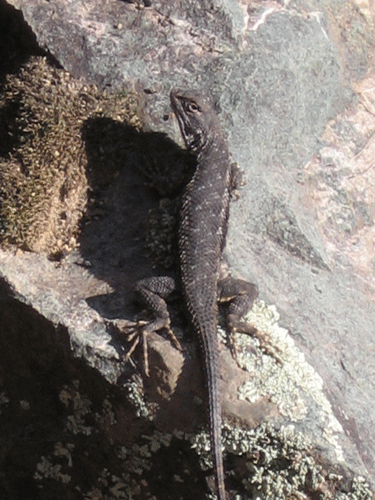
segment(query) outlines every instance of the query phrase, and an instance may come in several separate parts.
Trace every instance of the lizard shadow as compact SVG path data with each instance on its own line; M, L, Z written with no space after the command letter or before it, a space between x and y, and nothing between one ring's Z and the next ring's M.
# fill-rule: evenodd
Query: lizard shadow
M85 121L82 132L88 160L87 175L92 194L88 209L82 221L82 228L79 240L79 253L78 264L87 267L88 272L102 284L92 293L87 295L85 299L89 306L98 312L107 323L112 339L111 343L122 358L129 347L124 336L113 323L113 320L132 322L141 311L139 304L135 303L133 293L134 284L140 279L157 275L176 276L177 242L177 222L181 193L194 171L197 160L162 132L142 132L129 125L104 117L95 117ZM177 291L169 300L173 305L169 310L173 323L189 331L183 308Z
M157 132L141 132L132 127L108 118L97 117L87 120L82 131L88 162L87 175L92 194L88 209L83 219L79 242L82 265L87 266L93 275L111 287L112 293L99 293L86 299L90 306L96 309L102 317L109 319L134 317L134 309L131 296L132 287L137 280L157 273L170 274L173 266L173 238L177 199L193 168L193 161L189 155L165 134Z

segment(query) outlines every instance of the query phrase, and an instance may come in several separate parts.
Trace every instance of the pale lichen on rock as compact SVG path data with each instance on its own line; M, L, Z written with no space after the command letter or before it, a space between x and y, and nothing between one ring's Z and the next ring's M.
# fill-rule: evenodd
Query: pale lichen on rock
M37 465L37 470L34 475L35 480L41 480L44 478L53 479L60 482L65 483L69 483L71 480L71 476L67 474L63 474L61 471L61 464L54 464L48 459L44 457L41 457L41 461Z
M334 467L330 468L322 463L320 457L314 454L314 443L301 433L296 431L293 425L283 426L279 429L270 424L263 424L255 429L243 429L225 424L223 435L224 447L228 453L244 458L244 465L241 473L237 477L241 482L246 493L236 494L236 500L271 498L277 500L317 498L324 500L369 500L373 498L373 494L368 483L360 476L355 476L349 486L342 475L336 471ZM191 436L192 445L200 457L202 466L206 470L212 467L209 435L203 431Z
M8 405L10 401L9 397L8 397L4 391L3 390L0 394L0 415L1 413L1 406L6 405Z
M251 374L251 379L245 382L238 390L238 399L247 400L253 402L266 395L278 407L280 414L292 421L300 421L306 417L311 398L320 410L320 417L323 425L326 429L326 437L336 442L335 434L343 432L342 427L334 416L331 405L323 391L323 381L319 375L306 360L303 352L299 349L287 330L278 326L279 316L275 306L268 306L262 301L257 301L246 317L246 321L253 325L260 331L266 332L270 342L277 350L281 363L258 347L259 341L244 334L237 333L235 342L237 351L237 360L240 367ZM337 444L337 455L341 456L341 449ZM257 349L250 348L257 344Z

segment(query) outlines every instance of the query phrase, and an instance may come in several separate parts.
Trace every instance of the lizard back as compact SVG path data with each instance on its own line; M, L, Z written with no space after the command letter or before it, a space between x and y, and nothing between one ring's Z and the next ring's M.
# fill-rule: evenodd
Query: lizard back
M179 246L180 269L182 289L185 301L195 332L199 338L202 350L209 404L210 430L212 452L217 493L219 500L225 500L224 470L221 443L221 429L222 425L218 341L217 334L218 296L217 291L222 252L225 245L229 212L231 167L228 149L217 117L207 97L192 91L172 90L171 95L171 103L177 117L182 135L188 149L197 156L196 170L183 195L178 238Z

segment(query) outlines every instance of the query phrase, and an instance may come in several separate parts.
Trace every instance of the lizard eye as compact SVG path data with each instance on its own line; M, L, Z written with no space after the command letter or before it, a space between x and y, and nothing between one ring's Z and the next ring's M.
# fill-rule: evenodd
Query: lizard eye
M191 101L187 103L187 111L194 113L198 111L200 111L200 107L193 101Z

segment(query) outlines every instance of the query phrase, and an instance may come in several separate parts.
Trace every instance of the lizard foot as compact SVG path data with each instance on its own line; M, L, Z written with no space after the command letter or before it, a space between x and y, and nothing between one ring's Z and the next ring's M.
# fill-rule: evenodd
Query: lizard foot
M281 351L277 346L272 343L270 337L269 333L261 331L252 325L244 321L230 321L230 330L232 334L237 332L240 333L244 333L252 336L256 338L259 342L260 348L268 355L274 358L278 364L282 365L282 360L280 356ZM233 355L237 360L237 355L235 347L233 342L231 342L231 350ZM231 337L233 340L233 335Z
M144 371L147 377L149 374L148 349L147 337L151 333L155 333L161 329L165 329L173 344L179 350L183 350L178 340L170 327L170 321L162 318L151 321L139 320L136 322L129 323L125 328L122 328L122 333L126 334L131 345L125 357L125 362L129 361L137 346L141 343L143 349Z

